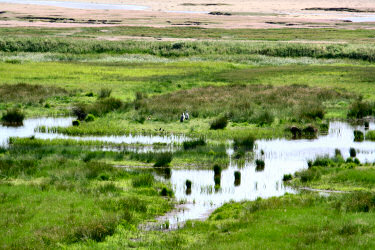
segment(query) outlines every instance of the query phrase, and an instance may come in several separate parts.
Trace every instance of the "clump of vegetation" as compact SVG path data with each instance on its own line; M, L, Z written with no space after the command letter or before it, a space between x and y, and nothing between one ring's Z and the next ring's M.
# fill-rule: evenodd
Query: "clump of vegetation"
M338 209L349 212L369 212L375 208L375 196L373 193L360 191L359 192L355 192L339 197L336 201L335 207Z
M195 148L199 146L205 146L206 144L206 142L204 138L200 138L196 140L185 141L183 142L183 146L184 150L194 149Z
M351 157L353 158L356 157L356 150L354 148L350 148L349 150L350 156Z
M91 122L95 120L95 116L91 114L88 114L85 119L85 122Z
M215 164L213 168L214 174L214 176L221 176L222 168L220 165L216 164Z
M73 112L76 117L77 115L77 119L82 121L86 119L86 117L90 114L95 117L96 116L103 116L103 115L108 113L119 109L123 106L123 102L120 100L112 97L108 97L108 98L99 99L94 103L89 105L81 104L76 104L73 108Z
M364 140L364 136L363 132L358 130L354 130L354 141L358 142L362 142Z
M106 88L101 88L98 94L98 98L101 99L107 98L110 97L111 93L112 93L112 89Z
M227 126L228 122L228 120L226 116L221 116L223 117L220 117L212 121L210 125L210 129L214 130L223 129Z
M135 187L151 187L153 185L154 181L154 177L150 174L142 174L138 176L134 178L133 178L132 182L132 186Z
M237 150L242 149L246 151L250 151L253 150L255 143L256 138L252 135L247 135L249 136L239 138L235 138L234 141L234 150Z
M368 131L366 134L366 140L375 141L375 130L370 130L372 131Z
M15 108L16 109L11 109L6 111L6 113L2 116L1 120L3 124L7 125L16 126L22 125L25 117L24 113L19 109Z
M157 155L155 160L156 160L154 167L165 167L169 166L169 165L173 158L173 154L170 152L166 152L158 154Z
M80 121L78 120L74 120L72 123L73 126L80 126Z
M256 159L255 161L256 167L256 171L263 171L265 167L265 163L264 160L260 159Z
M284 182L292 180L292 178L293 178L291 174L284 174L283 176L283 180Z
M306 137L310 138L312 137L316 137L317 132L318 130L312 125L308 125L302 130L302 134Z
M358 100L351 104L350 108L349 106L349 111L347 115L350 118L355 118L359 119L363 118L367 116L371 116L373 113L374 104L373 103L365 102L361 100Z
M318 104L311 107L312 106L307 106L305 105L300 108L299 113L299 117L300 119L315 120L318 118L322 120L324 118L325 112L324 108L320 105L322 104Z
M172 197L173 195L173 191L166 187L163 187L161 191L160 190L160 195L163 196L167 196Z
M186 189L191 189L192 183L190 180L186 180L185 185L186 185Z
M250 122L253 123L254 123L260 126L267 125L268 125L272 124L275 118L273 114L270 111L266 110L264 111L260 111L252 116L251 115Z

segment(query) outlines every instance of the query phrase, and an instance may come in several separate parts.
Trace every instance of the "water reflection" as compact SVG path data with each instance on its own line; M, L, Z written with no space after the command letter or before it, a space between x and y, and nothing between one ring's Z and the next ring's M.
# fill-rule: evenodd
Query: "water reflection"
M164 216L161 220L169 220L169 228L177 228L179 224L190 219L204 219L215 209L227 202L232 201L254 200L259 197L266 198L274 196L280 196L286 193L293 193L297 191L283 185L283 174L293 174L297 171L307 168L307 161L323 155L334 156L336 148L340 150L344 158L349 157L349 150L352 146L357 152L357 158L362 162L373 162L375 158L375 143L367 141L359 142L354 142L354 130L365 132L365 125L351 125L345 122L334 121L329 124L328 134L319 136L315 139L289 140L285 139L263 140L257 140L254 159L249 159L243 163L243 166L237 164L236 159L231 159L228 168L220 171L193 169L173 169L169 180L174 190L176 199L185 202L183 207ZM186 180L192 180L191 190L187 191L185 184ZM367 125L371 129L375 129L374 122ZM265 164L256 163L255 159L261 159Z
M173 150L173 143L181 143L189 138L184 136L168 135L170 136L137 135L131 135L133 134L118 136L72 136L56 133L47 133L35 132L35 129L41 126L50 127L67 127L72 125L73 117L61 117L59 118L34 118L25 120L23 126L15 127L0 126L0 145L7 146L9 137L28 137L33 136L39 139L69 139L85 141L100 141L104 142L134 144L138 143L151 145L157 143L170 144L168 150ZM147 152L152 151L156 148L153 146L148 146L144 147L129 147L129 150L140 152ZM102 150L116 150L116 148L106 147ZM161 148L157 150L162 151L166 149Z

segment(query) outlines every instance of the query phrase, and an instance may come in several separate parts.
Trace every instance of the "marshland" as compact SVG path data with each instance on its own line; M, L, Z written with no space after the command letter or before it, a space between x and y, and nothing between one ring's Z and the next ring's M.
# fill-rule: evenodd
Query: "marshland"
M349 23L323 28L266 27L261 29L209 27L132 25L80 26L46 26L37 23L35 27L20 25L0 29L0 249L107 248L176 249L305 248L323 249L352 248L368 249L374 247L375 223L375 118L375 33L370 22L364 27ZM21 18L14 13L12 22Z

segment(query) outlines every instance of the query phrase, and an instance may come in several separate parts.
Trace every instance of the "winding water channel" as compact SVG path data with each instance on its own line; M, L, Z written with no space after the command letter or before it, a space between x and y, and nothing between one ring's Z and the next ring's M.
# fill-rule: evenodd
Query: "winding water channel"
M354 129L365 132L364 126L354 125L340 121L332 121L329 125L328 133L311 140L289 140L285 139L257 140L254 158L239 166L236 161L231 159L229 166L221 172L220 188L215 190L214 174L213 170L201 169L172 169L169 177L157 175L160 180L170 182L174 192L176 200L182 203L176 209L160 218L159 221L168 221L171 228L176 228L187 220L194 219L205 219L213 210L230 201L254 200L259 197L265 198L275 196L280 196L286 193L294 193L298 191L283 185L282 179L284 174L292 174L307 167L307 161L312 160L319 156L329 155L333 156L336 148L340 150L344 158L349 157L349 150L352 146L357 152L357 158L362 162L375 162L375 142L366 141L360 142L354 142ZM71 125L73 118L37 118L25 120L24 125L20 127L8 127L0 126L0 144L7 146L8 137L27 137L34 136L41 139L56 139L97 140L105 142L126 143L130 144L135 143L150 144L159 142L169 144L180 143L188 137L131 135L123 136L96 136L82 137L70 136L54 133L45 133L35 132L35 128L39 126L53 127L57 126L66 127ZM262 158L265 163L265 169L257 172L254 160ZM241 181L235 183L234 172L241 171ZM187 192L185 183L187 179L192 181L191 191ZM375 129L375 124L371 121L369 129ZM229 148L227 157L231 157L231 152Z

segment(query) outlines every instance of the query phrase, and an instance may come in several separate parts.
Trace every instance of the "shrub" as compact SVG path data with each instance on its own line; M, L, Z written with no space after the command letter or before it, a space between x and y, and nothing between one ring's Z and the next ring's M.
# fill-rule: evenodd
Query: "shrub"
M186 189L191 189L192 182L190 180L186 180L185 185L186 185Z
M206 145L206 141L202 138L200 138L200 139L188 141L184 141L183 144L184 151L185 150L192 149L197 147L198 146L202 146Z
M91 114L88 114L86 118L85 119L86 122L91 122L95 120L95 116Z
M252 135L248 135L247 137L243 138L235 138L234 141L234 149L237 150L241 148L241 149L246 150L253 150L255 142L255 137Z
M150 187L152 186L154 181L154 177L150 174L141 174L141 175L134 177L132 181L132 186L135 187Z
M292 180L292 175L290 174L284 174L283 179L284 182L291 180Z
M372 110L374 105L370 103L361 101L362 100L357 100L349 107L349 111L347 115L350 118L355 118L359 119L364 117L372 115L373 111Z
M353 148L351 148L349 149L350 157L354 157L352 158L356 157L356 150Z
M363 141L364 140L364 136L363 132L358 130L354 130L354 141L359 142Z
M79 126L80 125L80 121L78 120L74 120L72 123L73 126Z
M219 129L223 129L227 126L228 122L228 121L227 117L223 116L224 117L220 117L212 121L210 125L210 129L216 130Z
M154 167L161 167L168 166L172 160L173 156L174 155L170 152L163 152L165 153L161 153L156 156L156 163L155 161Z
M84 95L88 97L93 97L94 96L93 92L89 92Z
M98 94L98 98L101 99L110 97L111 93L112 93L112 89L106 88L101 88Z
M22 125L25 117L24 113L21 110L17 109L10 109L12 110L7 110L6 114L3 115L1 119L2 122L6 125Z

